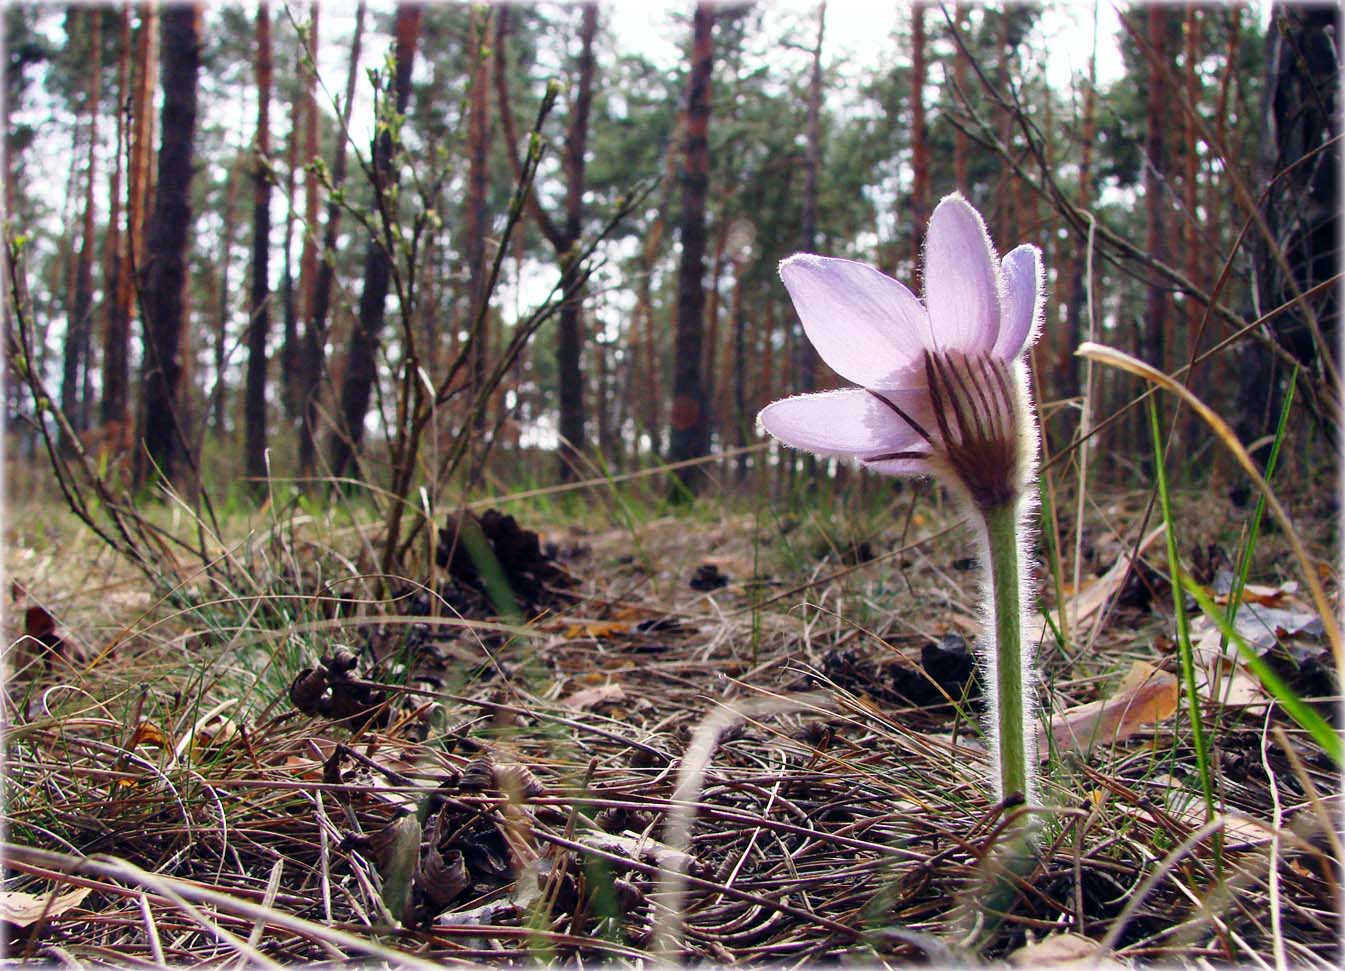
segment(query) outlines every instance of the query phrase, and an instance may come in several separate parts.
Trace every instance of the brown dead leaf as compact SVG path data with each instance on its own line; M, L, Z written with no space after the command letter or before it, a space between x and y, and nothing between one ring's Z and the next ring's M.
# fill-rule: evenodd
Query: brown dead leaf
M1277 586L1273 586L1247 583L1243 588L1239 600L1240 604L1253 603L1261 606L1282 608L1291 606L1285 602L1298 588L1298 583L1291 581ZM1213 597L1215 604L1228 605L1231 593L1222 593Z
M1050 727L1051 738L1056 749L1086 751L1095 744L1111 744L1128 738L1145 726L1163 721L1177 710L1179 695L1177 677L1142 661L1136 662L1111 697L1066 709L1053 718ZM1039 751L1044 758L1049 751L1045 738L1039 738Z
M143 721L137 725L132 737L129 748L133 749L142 746L163 750L171 747L170 741L160 728L151 722Z
M567 641L582 638L606 638L630 632L630 624L618 621L581 620L570 623L564 630L563 635Z
M55 896L49 893L36 894L22 891L0 891L0 919L21 928L25 928L44 918L54 918L79 905L91 891L88 887L77 887Z
M1112 566L1100 577L1090 583L1086 583L1065 605L1064 611L1072 626L1082 627L1099 612L1105 603L1114 595L1119 593L1127 577L1133 558L1131 549L1128 545ZM1155 541L1163 535L1164 527L1160 525L1143 537L1133 556L1142 556Z
M622 702L626 700L626 694L623 687L620 683L609 683L601 685L580 689L562 700L561 704L565 707L575 711L594 709L604 704Z
M1223 821L1224 849L1239 850L1270 842L1276 830L1270 824L1257 822L1249 818L1219 813L1216 818ZM1165 816L1186 826L1193 832L1207 823L1204 807L1196 799L1188 809L1169 805L1164 808ZM1148 811L1137 806L1117 803L1118 809L1132 815L1143 817Z
M1126 966L1101 950L1098 942L1074 933L1062 933L1049 936L1038 942L1026 945L1011 953L1008 958L1010 964L1016 967L1072 968L1121 969Z

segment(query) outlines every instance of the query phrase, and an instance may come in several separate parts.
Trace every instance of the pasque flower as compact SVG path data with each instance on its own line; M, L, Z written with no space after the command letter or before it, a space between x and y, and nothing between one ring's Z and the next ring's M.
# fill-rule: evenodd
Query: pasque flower
M989 730L1000 797L1034 798L1028 674L1022 622L1024 525L1037 453L1037 432L1028 399L1024 352L1038 331L1044 297L1040 252L1034 245L1020 245L998 260L979 213L957 193L944 198L933 213L926 233L923 302L901 283L862 263L807 254L792 255L779 269L811 344L834 372L859 386L787 398L765 407L758 419L767 432L786 444L823 455L852 459L880 473L903 475L933 474L965 501L976 522L987 568L987 635L981 657L994 692Z

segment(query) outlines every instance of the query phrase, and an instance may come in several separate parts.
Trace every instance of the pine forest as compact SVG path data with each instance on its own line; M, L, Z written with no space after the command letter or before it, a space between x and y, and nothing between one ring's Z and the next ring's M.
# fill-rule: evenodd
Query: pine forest
M968 2L821 0L426 3L256 0L239 3L4 5L4 614L0 928L12 959L62 967L527 966L1333 968L1342 962L1341 508L1341 12L1335 3Z

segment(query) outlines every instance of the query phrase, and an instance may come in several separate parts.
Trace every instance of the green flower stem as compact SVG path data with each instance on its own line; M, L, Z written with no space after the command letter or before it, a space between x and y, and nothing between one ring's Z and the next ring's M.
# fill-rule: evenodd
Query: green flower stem
M1021 550L1019 534L1019 502L1012 502L981 509L986 529L992 621L994 629L993 685L989 686L995 695L993 739L998 765L1001 799L1020 794L1030 805L1034 798L1034 756L1028 745L1028 710L1025 668L1021 595Z

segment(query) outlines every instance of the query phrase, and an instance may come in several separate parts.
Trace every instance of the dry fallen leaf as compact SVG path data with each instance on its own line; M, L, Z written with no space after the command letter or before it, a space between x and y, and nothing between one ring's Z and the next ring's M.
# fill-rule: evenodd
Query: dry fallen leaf
M1297 582L1290 581L1280 585L1274 586L1247 583L1242 589L1239 602L1243 604L1251 603L1268 607L1284 607L1297 606L1301 609L1306 609L1305 605L1301 605L1296 601L1287 604L1285 600L1299 588ZM1230 593L1222 593L1212 596L1216 604L1227 606L1230 599Z
M560 701L563 706L572 710L578 711L594 709L604 704L622 702L626 700L626 693L620 683L609 683L579 690Z
M54 918L80 904L91 891L86 887L77 887L54 897L49 893L37 894L20 891L0 891L0 919L21 928L26 928L44 917L49 919Z
M162 749L171 748L169 740L160 728L151 722L143 721L137 725L130 743L129 748L133 749L140 746Z
M1083 584L1082 589L1069 599L1063 609L1071 624L1083 629L1085 625L1120 588L1124 583L1133 559L1131 550L1128 546L1107 572L1090 583ZM1163 535L1164 527L1160 525L1143 537L1134 555L1142 556L1155 541Z
M1009 963L1016 967L1026 967L1075 968L1122 969L1126 966L1101 950L1098 942L1074 933L1062 933L1049 936L1038 942L1026 945L1008 955Z
M628 623L616 621L588 620L580 620L568 624L564 630L563 635L565 639L570 640L582 638L602 638L629 633L631 627Z
M1067 709L1056 714L1051 721L1050 730L1055 749L1086 751L1095 744L1109 744L1121 741L1145 726L1163 721L1176 711L1179 698L1177 677L1137 660L1111 697ZM1051 752L1043 737L1039 737L1039 753L1044 758Z

